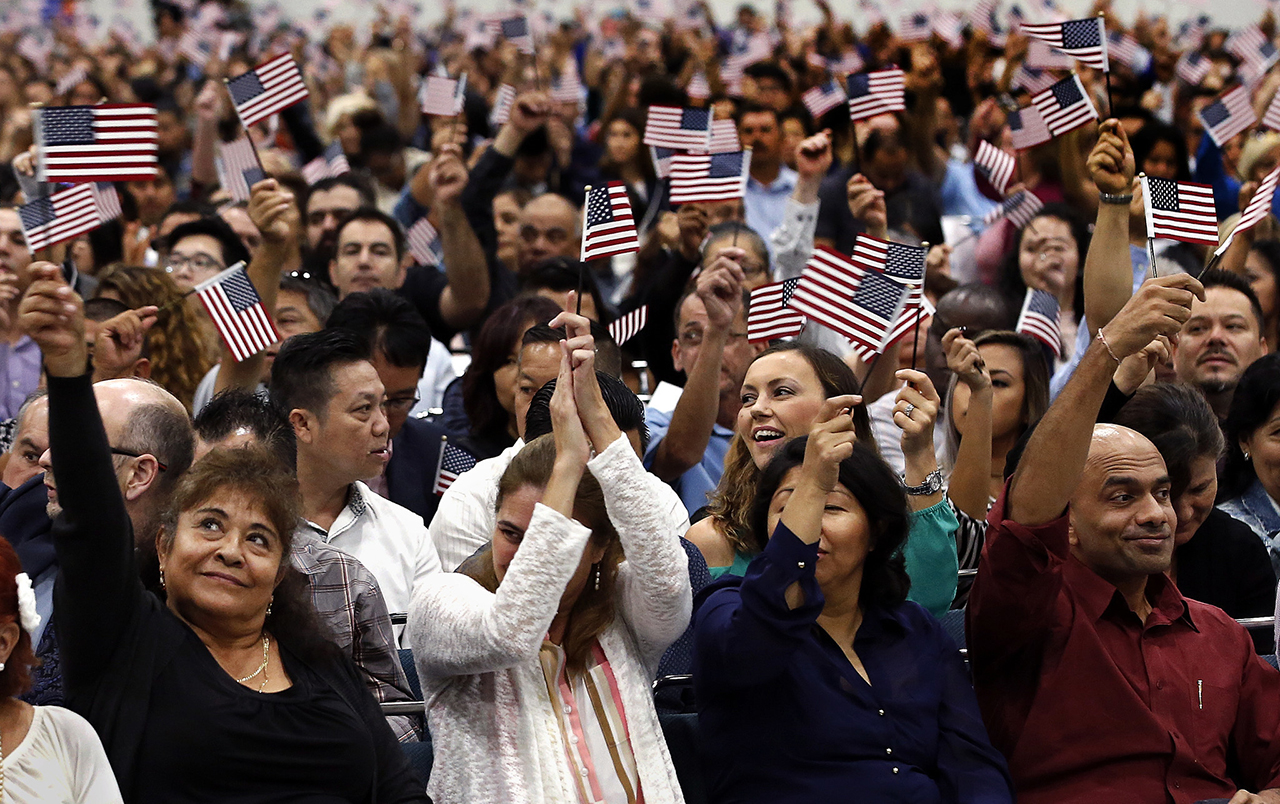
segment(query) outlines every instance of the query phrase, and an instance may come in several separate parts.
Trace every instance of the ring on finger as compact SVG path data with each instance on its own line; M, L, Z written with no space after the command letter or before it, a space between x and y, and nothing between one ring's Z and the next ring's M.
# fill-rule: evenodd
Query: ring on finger
M903 412L908 418L910 418L916 407L914 404L908 403L905 408Z

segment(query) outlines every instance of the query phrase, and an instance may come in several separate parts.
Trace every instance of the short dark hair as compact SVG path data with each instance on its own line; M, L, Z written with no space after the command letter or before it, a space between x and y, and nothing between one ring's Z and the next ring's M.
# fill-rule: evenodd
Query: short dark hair
M97 297L89 299L84 302L84 313L86 320L97 322L104 322L116 316L129 311L130 307L117 299L106 297Z
M709 228L705 244L728 237L732 238L740 247L753 249L764 261L767 269L771 266L770 252L764 238L752 228L743 222L729 220L715 224Z
M910 585L901 548L907 539L909 527L909 509L905 491L897 476L870 446L860 441L854 444L852 455L839 463L838 480L857 500L863 509L870 533L871 545L864 564L861 597L866 603L884 608L894 608L905 601ZM757 485L751 520L757 543L766 544L770 536L767 525L771 501L786 474L803 463L807 436L790 440L782 447L762 472Z
M802 105L797 104L784 109L779 115L779 123L780 125L787 120L792 119L799 120L807 137L817 133L817 126L813 117L807 108Z
M1265 327L1264 316L1260 302L1256 294L1246 279L1236 273L1216 268L1203 270L1200 276L1200 281L1206 291L1213 287L1222 287L1237 291L1247 298L1258 325L1260 332Z
M361 154L377 153L382 154L393 154L404 147L403 139L394 125L387 122L381 122L375 125L365 128L361 132L359 149Z
M173 229L167 237L167 244L170 249L187 237L201 235L210 236L218 241L222 249L223 264L228 267L242 261L248 263L250 255L240 238L222 218L213 216L181 224Z
M794 86L791 76L776 62L767 60L754 63L744 70L744 74L754 79L768 78L778 81L786 92L790 92Z
M359 174L348 172L338 176L322 179L309 187L306 197L301 206L304 214L308 208L310 200L316 193L331 190L336 187L348 187L356 191L360 196L360 206L373 206L376 202L376 194L371 184Z
M280 280L279 289L304 294L308 308L322 324L327 321L337 304L337 297L330 289L319 282L306 280L295 276L283 275Z
M296 435L285 413L272 401L256 393L240 389L228 389L216 395L200 412L194 420L194 430L201 440L211 444L225 440L240 429L245 428L264 446L271 450L282 464L295 471L297 454Z
M642 453L646 451L650 441L650 435L644 415L644 407L637 396L619 379L597 370L596 375L604 401L618 427L624 431L635 430L639 432ZM536 392L531 401L526 416L524 437L527 444L541 435L553 432L549 406L557 381L552 379Z
M1270 353L1257 359L1245 369L1236 387L1229 412L1223 426L1227 451L1225 466L1220 476L1218 502L1236 497L1244 493L1257 478L1256 471L1251 461L1245 458L1239 442L1250 437L1257 429L1267 422L1280 402L1280 353Z
M596 359L597 370L615 378L621 378L622 363L621 350L606 327L595 321L591 321L591 333L597 350ZM521 343L521 349L533 343L548 343L557 344L566 338L566 330L562 328L553 328L546 324L536 324L524 333Z
M420 374L425 369L431 346L431 335L428 325L411 302L391 291L381 287L369 291L350 294L334 308L326 323L327 328L345 329L367 340L373 352L382 355L391 365L403 368L417 368Z
M734 121L740 125L743 119L747 114L756 113L766 113L773 116L776 124L780 123L780 117L777 111L771 107L767 106L755 101L744 101L739 106L735 114Z
M371 360L371 348L368 341L347 330L339 329L327 329L314 333L299 334L284 342L272 367L269 389L271 397L287 414L296 409L307 410L323 418L329 402L336 391L332 378L332 371L337 367Z
M521 272L519 278L521 294L533 294L542 289L561 293L579 289L579 273L581 270L583 291L591 296L595 304L598 316L608 315L609 308L590 267L583 265L577 260L566 257L553 257L534 264Z
M900 126L891 130L876 128L870 131L862 147L863 159L870 162L880 150L891 149L907 149L907 139Z
M1137 431L1153 443L1164 459L1171 482L1172 496L1177 497L1185 491L1190 481L1190 463L1199 457L1219 458L1224 448L1224 439L1216 416L1203 395L1196 389L1182 384L1156 383L1139 389L1114 417L1114 423Z
M362 206L342 218L337 225L334 235L335 247L341 240L342 233L347 226L353 222L362 221L380 223L386 226L392 234L397 260L402 259L404 255L406 246L406 234L397 220L378 209L371 206Z

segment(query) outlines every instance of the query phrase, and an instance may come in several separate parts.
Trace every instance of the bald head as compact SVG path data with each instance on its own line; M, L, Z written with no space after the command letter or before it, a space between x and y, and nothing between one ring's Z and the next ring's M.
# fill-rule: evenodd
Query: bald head
M150 455L156 464L156 472L138 492L138 496L154 496L159 504L166 500L171 489L193 461L194 433L187 410L174 396L160 386L148 380L128 378L99 382L93 387L109 442L118 454ZM137 459L148 466L150 461Z
M99 409L109 439L113 444L115 436L121 435L126 424L134 412L143 407L157 406L185 419L187 415L183 404L164 388L150 381L130 378L100 381L93 386Z
M557 257L577 257L579 247L578 226L578 209L564 197L553 193L547 193L533 199L521 210L519 263L521 270L544 260Z

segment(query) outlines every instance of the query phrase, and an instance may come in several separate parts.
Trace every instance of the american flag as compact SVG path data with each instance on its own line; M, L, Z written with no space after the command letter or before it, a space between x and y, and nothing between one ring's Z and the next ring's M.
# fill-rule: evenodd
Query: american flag
M712 125L709 152L714 153L736 152L742 149L738 134L737 126L734 120L726 118L713 120Z
M215 47L215 38L217 31L213 29L189 24L178 42L177 52L185 58L191 65L203 69L213 54Z
M841 76L863 71L865 67L865 62L855 48L846 51L837 58L827 60L826 69L834 75Z
M999 4L998 0L980 0L968 11L968 21L973 30L990 38L998 32L995 17Z
M886 347L895 343L900 339L917 329L921 320L933 315L936 310L924 295L923 290L923 280L908 282L908 292L906 300L900 312L885 341ZM870 354L864 352L862 356L864 360L870 359Z
M1207 76L1212 66L1211 61L1198 51L1193 51L1184 54L1179 59L1176 65L1175 70L1177 77L1185 83L1191 86L1198 86L1203 79Z
M1053 136L1058 136L1098 118L1097 111L1076 74L1060 80L1048 89L1032 97L1033 105L1038 109L1045 124Z
M655 105L650 107L648 111L643 144L683 150L707 150L710 144L712 119L710 110Z
M673 149L664 148L655 146L649 146L656 177L661 179L670 177L672 163L672 159L677 152Z
M1056 358L1062 355L1061 333L1058 322L1059 306L1057 299L1050 293L1040 289L1028 288L1016 326L1014 331L1033 337L1051 348Z
M1269 215L1277 183L1280 179L1280 166L1277 166L1263 179L1243 212L1233 228L1221 245L1216 249L1215 254L1221 254L1229 247L1236 233L1246 231Z
M980 141L977 152L974 158L975 169L1002 195L1007 192L1009 182L1016 168L1016 162L1013 156L985 141Z
M829 111L845 102L847 98L844 87L838 80L832 78L821 84L806 91L802 97L803 102L814 120L819 119Z
M751 150L737 152L713 154L677 154L672 157L671 165L669 202L673 205L692 202L733 200L744 197L749 171Z
M998 207L985 216L983 222L984 226L990 226L1003 217L1007 217L1014 227L1020 229L1027 225L1035 216L1044 205L1039 198L1029 191L1022 190L1007 199Z
M34 112L39 175L41 181L70 183L145 180L158 175L156 110L154 106L131 104L106 104L95 106L69 106L37 108Z
M1028 43L1025 63L1029 66L1040 68L1070 70L1076 65L1071 56L1058 49L1051 47L1041 40L1031 39Z
M1107 45L1103 20L1099 16L1056 23L1040 24L1025 24L1021 26L1021 32L1028 37L1040 41L1069 55L1087 65L1105 71L1109 69L1107 53Z
M582 262L636 252L639 248L637 231L625 184L619 181L591 189L583 209L584 221L580 258Z
M1011 89L1015 91L1021 89L1033 95L1045 90L1054 84L1057 80L1053 73L1045 69L1037 68L1024 63L1020 64L1011 81Z
M1141 178L1146 216L1148 237L1164 237L1187 242L1208 244L1215 247L1219 245L1217 221L1212 187L1208 185L1174 181L1146 176Z
M247 136L242 136L231 142L218 142L218 155L217 170L220 184L235 201L249 201L253 184L265 179L266 175L261 165L255 149Z
M285 53L262 64L250 71L227 81L227 87L240 120L246 128L307 98L308 92L297 65L290 54Z
M502 37L516 45L520 52L527 55L533 55L535 51L533 36L526 16L521 14L502 19L499 23L499 32Z
M792 278L760 286L751 292L748 310L747 337L750 342L766 341L798 335L804 328L804 315L790 308L791 299L800 278Z
M938 10L934 15L932 22L932 28L934 33L951 47L957 50L964 45L963 32L964 23L960 15L952 11Z
M424 266L437 266L441 264L442 246L438 232L425 216L418 219L406 232L406 238L410 253L418 264Z
M1035 147L1052 139L1052 135L1044 121L1039 110L1036 106L1027 106L1009 113L1008 118L1013 144L1016 150L1023 150Z
M338 176L350 172L350 165L340 142L335 139L321 155L302 166L301 172L308 185L312 185L321 180Z
M741 94L742 79L746 68L754 63L769 59L774 51L768 34L761 32L738 36L730 47L730 52L722 63L721 76L727 85L729 94L736 96Z
M644 329L647 323L647 304L623 315L608 326L608 332L616 344L620 346L624 344Z
M898 298L887 305L877 325L869 326L858 314L853 305L853 299L866 278L866 272L854 265L846 256L824 246L818 246L803 270L790 302L790 307L807 318L832 329L857 345L863 340L862 331L869 328L875 340L882 341L905 300L907 288L883 277L879 279L889 283L891 292L896 289Z
M1186 20L1180 25L1176 38L1177 44L1182 47L1198 48L1202 45L1203 36L1210 23L1210 18L1205 14L1201 14L1194 18Z
M1225 49L1240 59L1255 74L1259 76L1264 73L1280 59L1280 53L1272 42L1266 38L1257 25L1252 25L1231 35L1224 44Z
M902 42L907 43L919 42L928 40L932 34L932 26L929 14L919 11L903 13L899 18L896 34L898 39Z
M88 73L84 66L80 64L76 64L61 77L58 80L55 90L55 94L59 95L63 95L69 92L88 78Z
M496 126L504 125L508 121L511 109L516 97L516 90L514 86L504 83L499 86L490 117L491 123Z
M1257 121L1247 90L1242 86L1238 86L1221 94L1211 103L1203 108L1199 113L1203 126L1215 144L1221 147L1231 138L1253 126Z
M34 254L36 250L60 243L85 233L121 215L120 201L115 189L109 184L100 185L85 183L57 192L48 197L36 199L17 208L28 249Z
M686 92L691 99L698 100L704 100L709 98L711 93L710 87L705 72L701 71L697 71L692 75L686 88Z
M1112 32L1108 36L1109 52L1119 61L1127 66L1135 73L1144 73L1151 62L1152 55L1150 51L1140 45L1132 36L1125 32L1117 30Z
M236 362L241 362L269 347L280 340L279 333L264 307L258 294L248 276L243 262L240 262L196 286L194 291L205 307L211 319Z
M558 103L569 103L578 104L582 102L583 86L579 77L576 61L571 59L563 67L560 73L552 82L550 90L551 100Z
M449 117L459 114L462 110L465 95L466 81L466 73L462 73L457 80L438 75L428 75L420 92L421 110L424 114Z
M436 473L433 491L436 496L443 495L460 475L472 469L476 464L476 459L464 450L447 443L447 438L442 437L442 445L439 464Z
M851 121L857 121L884 113L905 110L905 81L902 69L892 68L886 70L850 75L847 80L847 95L849 100L850 116Z
M1262 120L1264 126L1273 130L1280 130L1280 92L1277 92L1270 102Z

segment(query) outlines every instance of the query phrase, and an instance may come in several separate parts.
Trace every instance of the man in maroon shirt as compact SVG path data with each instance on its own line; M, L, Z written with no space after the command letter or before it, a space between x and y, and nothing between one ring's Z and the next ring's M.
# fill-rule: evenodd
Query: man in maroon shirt
M992 742L1006 754L1021 804L1193 803L1205 799L1230 799L1231 804L1278 804L1280 796L1280 674L1255 655L1248 633L1219 609L1184 599L1168 578L1176 523L1165 464L1156 448L1138 432L1094 422L1118 360L1137 352L1159 335L1174 335L1189 316L1192 297L1204 298L1199 281L1183 274L1148 280L1091 344L1073 377L1038 426L1004 494L990 512L984 556L968 605L968 636L976 690Z

